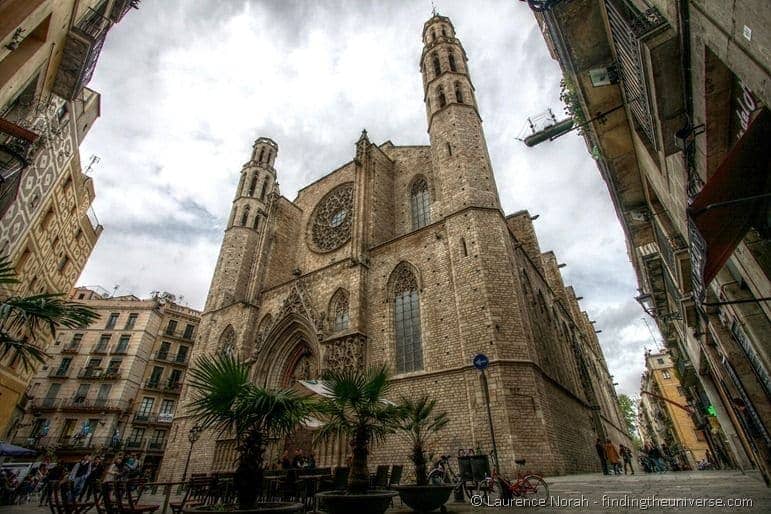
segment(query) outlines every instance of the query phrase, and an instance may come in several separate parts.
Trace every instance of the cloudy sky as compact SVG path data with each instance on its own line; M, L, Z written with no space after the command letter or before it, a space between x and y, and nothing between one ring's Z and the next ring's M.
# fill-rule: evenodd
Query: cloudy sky
M276 167L282 194L293 199L298 189L353 158L355 141L364 127L377 144L389 139L396 144L428 144L419 65L422 25L431 13L431 1L145 0L110 31L91 85L102 94L102 114L81 148L84 163L92 154L101 158L93 171L97 193L94 208L105 229L79 282L146 297L153 290L174 292L193 308L203 307L241 165L247 160L253 139L268 135L280 145ZM581 138L573 134L531 149L516 140L529 117L550 108L560 115L559 66L551 59L527 4L512 1L435 0L440 13L451 17L466 51L504 210L508 213L523 209L540 216L536 223L542 249L556 252L566 279L584 299L582 303L602 331L600 338L620 391L633 394L639 389L643 346L654 346L635 300L636 284L619 225L603 181Z

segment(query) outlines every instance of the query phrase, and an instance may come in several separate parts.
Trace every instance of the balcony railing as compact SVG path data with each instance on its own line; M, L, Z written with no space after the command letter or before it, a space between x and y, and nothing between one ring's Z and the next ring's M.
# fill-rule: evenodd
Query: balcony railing
M112 354L117 355L127 355L128 353L128 346L126 345L124 346L118 345L113 349Z
M59 368L55 368L50 371L48 376L52 378L68 378L70 372L69 368L65 369Z
M173 364L186 365L189 359L189 355L182 355L178 354L174 355L171 355L167 352L158 352L155 356L155 360L172 363Z
M5 119L0 117L0 217L4 214L16 198L24 168L28 166L31 161L33 152L33 146L39 135Z
M103 370L99 368L93 368L85 367L80 370L78 374L78 378L82 378L104 380L113 380L121 378L122 370L118 369L111 369Z
M133 439L129 439L124 442L124 448L128 450L140 450L144 448L147 440L143 438L138 440Z
M82 398L72 398L74 399L62 400L60 406L60 410L79 411L112 412L118 412L125 411L130 405L127 400L111 400L95 398L96 399Z
M163 451L165 448L166 442L165 440L161 441L156 441L152 440L148 443L147 447L147 451Z
M658 28L666 25L666 21L655 8L651 8L642 13L628 0L605 0L612 37L618 63L621 73L623 89L630 109L640 128L652 145L656 146L656 140L652 112L649 102L648 91L644 69L644 58L641 47L641 41Z
M80 343L69 343L62 348L61 353L66 354L75 354L79 353Z
M166 425L170 424L173 420L173 414L169 413L136 413L133 418L133 423L138 424L157 424Z
M89 9L85 16L75 25L70 29L65 42L60 63L53 88L53 92L64 99L72 101L76 98L84 86L88 84L92 76L107 33L112 23L110 20L92 9Z
M115 0L109 15L110 20L114 23L121 21L121 20L131 8L138 9L141 0Z
M56 398L34 398L31 402L32 410L37 411L55 410L59 407L60 403L60 399Z
M108 352L108 344L105 344L99 343L93 348L92 353L95 354L107 354Z

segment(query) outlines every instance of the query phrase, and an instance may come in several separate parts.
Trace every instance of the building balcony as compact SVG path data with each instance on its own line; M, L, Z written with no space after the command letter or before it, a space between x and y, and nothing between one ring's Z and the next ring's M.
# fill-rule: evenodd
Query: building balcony
M37 412L48 411L53 411L58 409L61 400L57 398L33 398L31 401L31 406L32 410Z
M161 362L174 364L182 366L187 366L189 359L189 355L173 355L166 353L158 352L154 357L154 359Z
M72 398L74 399L62 400L60 404L60 410L65 411L100 412L122 412L128 409L130 404L127 400L117 400L78 398Z
M153 441L155 440L148 442L146 450L149 452L162 452L165 450L166 442L165 440L161 441Z
M57 378L64 379L69 377L70 371L69 369L55 368L50 370L48 376L51 378Z
M126 346L120 347L122 346L116 346L111 353L111 354L116 355L127 355L128 353L128 347Z
M143 438L138 440L131 439L124 441L124 448L127 450L142 450L145 448L147 440Z
M80 343L69 343L62 348L61 353L64 354L75 354L79 353L80 345Z
M132 423L137 424L167 425L170 425L174 417L172 413L136 413L133 418Z
M33 146L39 135L5 119L0 117L0 217L4 214L16 198L18 190L24 170L31 162L34 150Z
M101 380L113 380L120 379L122 375L122 370L118 369L111 369L103 370L99 368L91 368L85 367L80 370L78 374L78 378Z
M108 345L104 344L97 344L93 349L91 353L94 354L107 354L108 352Z
M115 0L111 9L109 15L110 20L114 23L118 23L127 14L129 10L133 8L138 9L141 0Z
M112 22L92 9L89 9L82 19L69 30L65 41L61 61L57 71L53 92L60 97L70 101L74 100L91 79L101 50Z

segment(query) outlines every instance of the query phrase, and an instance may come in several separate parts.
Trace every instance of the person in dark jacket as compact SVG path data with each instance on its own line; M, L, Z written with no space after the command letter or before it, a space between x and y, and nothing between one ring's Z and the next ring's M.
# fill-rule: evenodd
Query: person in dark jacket
M601 462L603 472L604 476L609 474L607 462L607 458L605 450L605 447L600 438L596 439L595 447L599 458Z

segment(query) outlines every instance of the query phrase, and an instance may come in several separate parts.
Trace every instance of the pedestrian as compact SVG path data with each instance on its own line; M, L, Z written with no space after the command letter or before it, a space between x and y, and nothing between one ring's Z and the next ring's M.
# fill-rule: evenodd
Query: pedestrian
M285 449L280 459L280 465L281 469L286 470L290 468L291 468L291 461L289 455L289 450Z
M621 444L620 446L621 456L623 460L624 464L624 474L627 475L627 465L630 470L632 475L634 475L634 469L632 463L632 459L633 457L631 449L625 445Z
M315 456L313 451L310 451L307 458L306 463L306 467L310 469L315 469L316 465Z
M300 448L296 448L294 457L292 461L292 467L298 469L305 467L305 459L303 454L303 450Z
M607 456L605 451L605 447L602 443L600 438L596 439L595 447L599 457L604 475L608 475L609 474L607 462Z
M619 475L621 469L620 464L620 460L619 456L618 451L611 441L610 439L606 439L605 448L605 452L608 463L611 465L611 468L616 475Z
M84 498L88 499L90 497L96 498L98 494L98 481L100 481L105 472L105 466L101 456L96 456L93 460L91 470L80 493L79 499L81 502Z
M114 481L123 478L124 472L123 453L118 453L114 458L111 464L107 468L104 479L106 481Z
M91 455L86 455L77 463L76 463L69 475L69 478L72 482L72 487L71 492L73 500L80 494L91 471Z

